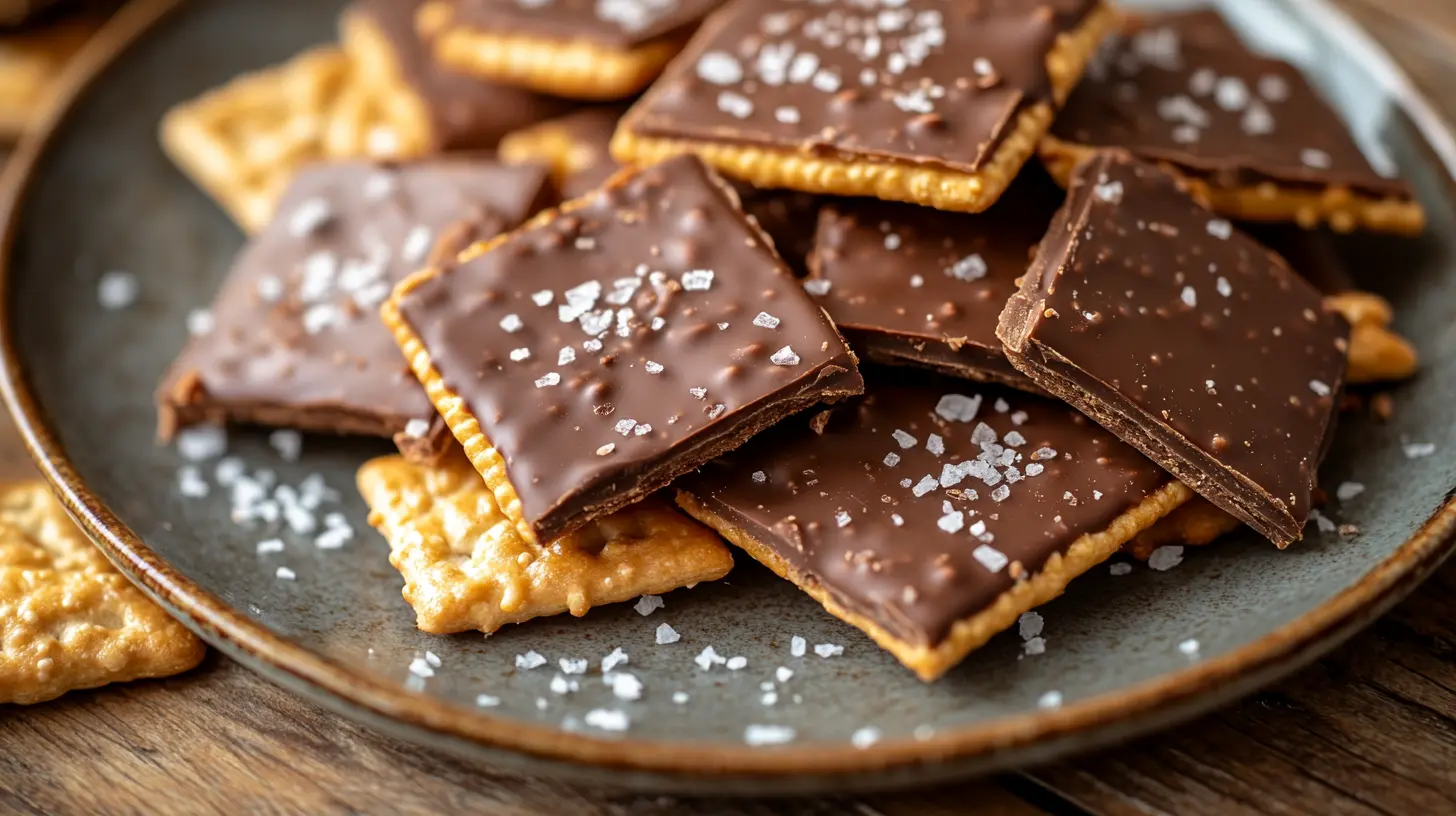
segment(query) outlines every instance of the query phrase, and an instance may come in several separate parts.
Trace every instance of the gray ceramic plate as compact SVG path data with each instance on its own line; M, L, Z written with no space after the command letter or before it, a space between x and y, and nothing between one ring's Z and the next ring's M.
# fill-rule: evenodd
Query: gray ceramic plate
M360 532L346 548L326 552L292 539L283 554L259 556L254 545L265 533L232 525L221 489L198 501L178 494L178 453L153 445L152 387L185 338L184 315L209 301L242 238L219 211L168 163L156 146L155 127L165 107L331 36L335 4L289 0L208 0L163 14L173 0L143 0L130 8L68 78L73 101L21 150L9 170L5 236L6 398L49 478L112 558L218 648L301 694L395 734L520 770L637 787L739 791L832 790L910 784L1049 758L1189 717L1307 661L1383 609L1436 565L1450 543L1456 444L1451 408L1456 375L1456 227L1450 182L1456 149L1406 81L1362 34L1318 0L1229 0L1227 8L1261 43L1298 61L1346 112L1366 145L1417 181L1433 226L1422 241L1357 240L1342 245L1358 272L1397 304L1402 331L1417 339L1426 366L1420 379L1397 392L1397 417L1385 425L1349 420L1327 467L1326 481L1358 480L1367 491L1329 511L1363 530L1352 539L1318 535L1286 552L1244 537L1190 555L1176 570L1115 576L1101 567L1045 609L1047 651L1024 659L1015 632L999 638L939 683L926 685L799 592L743 559L728 581L668 595L665 609L643 619L629 606L595 610L585 619L540 620L492 636L435 637L416 632L382 541L365 526L365 508L352 490L353 468L383 445L311 437L299 462L282 462L259 432L233 432L230 452L293 483L316 471L341 493L339 508ZM553 669L516 670L517 653L599 659L621 646L647 689L639 702L618 702L593 673L569 696L549 692ZM116 268L139 276L140 299L120 312L98 306L98 279ZM774 749L744 745L747 724L790 725L797 738ZM631 731L613 735L582 726L584 713L599 706L629 713ZM743 671L698 671L692 658L706 646L749 661ZM846 647L839 658L791 657L792 635ZM433 678L411 682L408 665L428 649L443 661ZM760 687L780 665L796 672L766 707ZM856 749L849 737L865 725L881 730L879 743ZM684 640L659 648L652 633L666 621ZM1402 442L1435 444L1431 457L1407 459ZM1037 700L1053 689L1065 700L1060 711L1039 710ZM1201 642L1200 658L1189 658L1177 646L1190 637ZM482 693L500 698L498 708L477 708ZM279 565L296 571L296 581L274 577Z

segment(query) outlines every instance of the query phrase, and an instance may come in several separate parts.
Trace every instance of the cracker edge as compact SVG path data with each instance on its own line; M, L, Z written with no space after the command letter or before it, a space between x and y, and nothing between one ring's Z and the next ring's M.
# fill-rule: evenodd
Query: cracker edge
M649 90L623 119L612 140L609 152L619 163L653 163L677 154L694 153L717 170L761 188L784 188L813 193L874 198L912 203L949 211L980 212L992 206L1035 152L1038 143L1049 129L1055 114L1054 105L1040 101L1018 112L1014 126L986 164L973 173L946 170L902 160L856 159L807 155L788 148L736 145L697 138L643 137L634 133L637 121L645 117L661 91ZM1057 108L1073 89L1102 41L1120 27L1121 17L1110 5L1101 2L1076 29L1060 34L1045 59Z
M433 120L428 104L408 83L392 45L370 17L351 5L339 17L339 41L343 51L352 63L358 81L374 93L388 114L391 127L401 143L399 153L403 156L425 155L439 150L440 142L431 124Z
M560 40L528 35L499 34L455 24L448 3L427 2L416 11L419 31L433 41L434 57L443 65L484 80L520 86L551 95L587 101L612 101L632 96L651 83L686 43L686 37L667 35L628 49L611 48L586 40Z
M389 561L405 581L401 596L415 613L417 629L434 634L453 634L469 631L478 631L489 634L510 625L567 614L580 617L592 609L628 601L645 594L662 594L708 581L720 580L730 573L734 565L731 552L710 529L697 524L676 509L671 502L658 497L650 497L644 502L657 502L663 511L674 513L685 524L697 526L705 537L711 538L721 559L701 572L692 574L678 573L662 584L640 583L616 593L609 591L591 600L586 610L579 614L571 608L569 599L563 599L562 605L551 612L509 613L497 606L493 610L501 616L494 628L485 629L476 617L466 621L464 616L449 616L420 609L411 597L411 590L424 582L403 556L412 547L400 542L402 535L389 532L392 525L383 520L383 512L377 509L373 497L389 498L398 495L388 486L389 478L379 471L394 466L400 455L389 455L370 459L360 466L356 474L356 486L369 508L369 522L388 543L390 550ZM637 512L638 504L617 512ZM404 460L416 470L423 466ZM548 550L551 545L532 545Z
M1264 182L1256 185L1227 188L1216 187L1205 179L1184 175L1175 163L1151 160L1157 165L1181 179L1187 191L1214 212L1238 220L1279 223L1292 222L1305 229L1314 229L1326 224L1337 233L1350 233L1359 229L1410 237L1420 236L1426 225L1425 211L1419 202L1394 197L1384 198L1361 195L1342 185L1330 185L1317 193L1281 187L1275 182ZM1047 134L1038 143L1037 151L1045 167L1060 186L1066 188L1076 167L1103 148L1062 140Z
M689 492L678 490L677 503L690 515L718 531L720 535L811 596L831 614L861 630L925 682L933 682L994 636L1016 623L1021 614L1060 595L1071 581L1116 554L1124 543L1194 496L1192 490L1174 479L1113 520L1106 530L1081 535L1062 552L1053 553L1040 571L999 595L991 606L955 622L946 638L934 646L919 645L896 637L868 617L839 605L821 585L809 580L767 546L706 507Z

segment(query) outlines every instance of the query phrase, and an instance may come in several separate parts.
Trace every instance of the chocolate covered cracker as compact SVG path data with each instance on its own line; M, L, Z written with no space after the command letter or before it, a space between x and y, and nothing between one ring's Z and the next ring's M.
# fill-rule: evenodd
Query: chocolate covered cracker
M713 462L678 483L679 505L869 636L926 681L935 679L1027 610L1058 595L1072 579L1111 556L1124 542L1193 495L1149 460L1065 405L1034 395L943 378L877 372L869 376L866 396L834 407L822 424L798 416L780 424L737 452Z
M393 127L411 155L434 154L442 151L493 148L506 133L567 111L569 103L514 87L491 83L445 69L435 62L428 43L416 31L415 16L426 0L354 0L341 16L341 40L362 79L376 92Z
M562 97L591 100L615 100L632 96L652 81L679 50L700 20L723 0L556 0L544 3L527 0L426 0L417 14L417 29L433 43L437 59L447 66L488 80L527 87Z
M437 159L397 165L367 162L319 163L301 171L282 201L277 217L240 254L210 312L193 322L194 337L171 368L159 392L159 433L165 440L178 427L203 421L254 423L328 432L400 437L401 443L426 457L442 448L430 442L448 438L428 398L400 359L389 330L379 323L377 311L393 285L428 262L433 245L448 253L520 223L540 205L548 187L545 168L460 159Z
M696 159L684 157L652 167L623 172L597 192L538 217L519 231L469 249L455 263L412 276L397 288L383 311L416 375L524 538L547 541L638 500L788 414L863 389L854 357L820 309L806 295L740 208L733 193Z
M1027 390L1041 390L1007 360L996 332L998 319L1063 196L1039 169L1027 172L987 213L975 214L941 212L904 204L846 199L830 203L821 213L806 291L812 293L861 355L881 364L921 366L959 377L996 382Z
M650 161L686 151L696 154L725 173L760 187L906 201L948 210L980 212L996 200L1025 162L1103 35L1112 28L1114 14L1098 0L988 0L974 4L947 0L801 2L797 0L738 0L713 16L664 75L632 109L614 140L613 153L621 161Z
M500 157L509 162L540 162L549 165L564 196L570 198L578 197L598 187L621 167L610 156L609 143L622 111L614 106L584 109L511 134L501 141ZM743 209L755 218L774 243L780 255L796 274L804 274L806 257L812 247L815 221L820 204L820 197L791 190L764 190L739 182L730 182L739 196Z
M1377 173L1338 115L1310 86L1294 65L1253 54L1214 10L1203 10L1136 21L1126 34L1112 39L1091 65L1040 149L1053 173L1065 182L1076 163L1100 146L1122 147L1145 159L1163 163L1188 179L1196 193L1217 212L1243 220L1294 221L1308 228L1325 222L1341 232L1360 228L1401 233L1420 233L1425 216L1408 185L1394 178L1394 166Z
M1205 497L1283 547L1299 539L1310 508L1310 497L1344 384L1348 326L1284 261L1190 199L1169 173L1121 153L1104 153L1078 168L1065 206L1057 215L1017 295L1007 305L998 330L1010 361L1053 395L1061 397L1152 458Z

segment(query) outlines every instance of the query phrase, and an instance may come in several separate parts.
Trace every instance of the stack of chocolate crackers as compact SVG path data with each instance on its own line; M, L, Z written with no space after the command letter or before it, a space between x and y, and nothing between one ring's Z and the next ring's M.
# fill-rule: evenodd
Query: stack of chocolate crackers
M254 184L246 214L263 213L224 290L159 390L162 436L197 422L241 423L394 438L401 454L365 463L358 480L425 631L482 630L723 577L733 565L724 539L799 587L928 681L1121 549L1156 539L1204 541L1243 524L1282 548L1301 539L1347 383L1409 377L1415 354L1349 285L1326 285L1328 260L1295 269L1274 249L1322 242L1324 230L1418 234L1424 217L1409 188L1363 151L1295 68L1251 53L1213 11L1126 20L1101 0L556 0L359 0L344 16L344 76L374 118L330 143L333 102L280 195ZM174 139L173 155L211 191L219 181ZM315 95L350 99L343 84Z

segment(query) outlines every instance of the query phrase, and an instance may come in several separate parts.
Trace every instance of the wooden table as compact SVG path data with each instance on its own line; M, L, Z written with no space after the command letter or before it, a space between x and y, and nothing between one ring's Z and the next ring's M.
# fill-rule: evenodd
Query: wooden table
M1456 814L1456 566L1453 562L1399 607L1348 644L1287 681L1201 720L1114 750L942 790L849 799L754 801L601 796L552 783L505 777L479 766L395 742L295 698L215 654L197 670L179 678L100 689L29 709L0 709L0 811L62 813L274 812L320 814L362 812L532 814L560 816L787 814L943 816L951 813L1148 815L1153 814ZM1450 114L1456 115L1456 4L1448 0L1340 0L1403 60L1419 84ZM25 472L17 445L0 437L0 477Z

